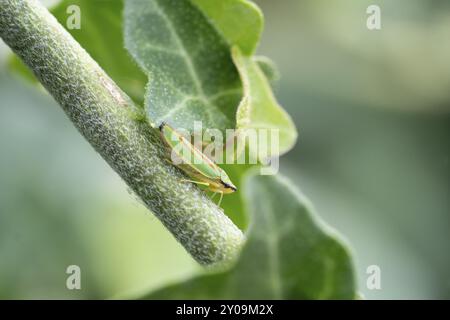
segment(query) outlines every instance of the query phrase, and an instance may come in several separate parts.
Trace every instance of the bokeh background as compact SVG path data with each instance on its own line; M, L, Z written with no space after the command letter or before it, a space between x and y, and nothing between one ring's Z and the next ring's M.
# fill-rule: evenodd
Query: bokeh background
M266 27L259 52L272 58L278 65L282 76L276 88L278 98L293 117L299 129L300 139L294 150L282 158L281 171L288 175L314 203L321 217L348 239L354 253L360 290L367 299L413 299L450 298L450 2L445 0L356 1L352 0L257 0L266 15ZM0 56L0 298L104 298L133 296L194 275L200 269L161 225L139 202L118 177L72 126L58 105L43 90L25 82L8 71L6 65L7 48L1 43ZM68 291L65 286L67 265L78 264L82 271L82 291ZM376 3L382 8L382 30L369 32L366 27L366 7ZM373 264L381 266L382 290L367 290L366 285L366 267Z

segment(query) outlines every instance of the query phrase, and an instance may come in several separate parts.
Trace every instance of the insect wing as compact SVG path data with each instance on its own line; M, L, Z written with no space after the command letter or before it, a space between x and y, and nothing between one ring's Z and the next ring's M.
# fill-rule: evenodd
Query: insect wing
M193 145L182 135L167 124L161 124L160 129L163 138L171 150L171 161L189 174L196 173L195 176L203 176L204 178L216 181L220 179L222 171L216 164Z

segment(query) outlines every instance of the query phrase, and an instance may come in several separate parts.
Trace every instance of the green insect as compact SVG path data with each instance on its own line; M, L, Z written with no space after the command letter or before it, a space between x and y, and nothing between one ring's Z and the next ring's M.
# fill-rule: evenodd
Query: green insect
M204 154L182 135L169 125L163 122L159 127L160 132L163 140L171 152L171 155L174 155L178 158L175 165L178 167L195 180L183 180L204 186L215 194L220 193L219 207L224 194L234 193L237 189L228 176L225 171ZM184 152L178 152L181 148Z

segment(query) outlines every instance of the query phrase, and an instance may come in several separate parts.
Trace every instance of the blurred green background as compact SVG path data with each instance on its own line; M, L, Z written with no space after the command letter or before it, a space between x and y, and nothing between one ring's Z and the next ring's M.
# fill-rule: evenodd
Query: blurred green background
M278 64L282 77L277 86L277 97L293 117L299 129L300 137L295 149L282 158L280 167L312 200L324 220L344 235L353 248L360 290L367 299L450 298L450 146L450 2L445 0L400 0L394 1L258 0L266 16L266 27L259 52L270 57ZM106 298L136 295L194 275L200 269L161 225L139 202L119 178L79 134L50 96L7 71L5 63L8 50L2 45L0 56L0 298ZM366 27L366 7L376 3L382 8L382 30L369 32ZM82 274L82 290L66 290L66 267L72 264L80 265ZM366 268L373 264L381 266L382 290L367 290L366 285Z

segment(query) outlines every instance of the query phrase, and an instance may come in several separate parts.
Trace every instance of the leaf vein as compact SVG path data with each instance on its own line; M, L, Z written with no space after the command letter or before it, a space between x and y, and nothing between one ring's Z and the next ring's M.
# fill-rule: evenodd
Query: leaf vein
M172 22L169 18L166 13L157 1L155 1L155 7L158 12L164 20L170 32L173 36L177 46L180 51L180 54L183 58L194 83L197 92L200 96L206 100L206 96L202 88L201 82L197 74L195 66L192 60L192 58L184 47L183 42L177 32Z

